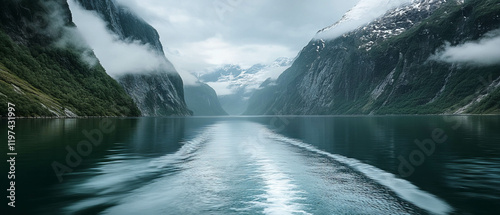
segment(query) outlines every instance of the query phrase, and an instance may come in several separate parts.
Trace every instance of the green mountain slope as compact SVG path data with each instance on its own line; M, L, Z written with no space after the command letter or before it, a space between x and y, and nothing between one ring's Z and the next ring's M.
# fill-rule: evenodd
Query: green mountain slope
M25 1L2 0L0 24L0 115L5 116L7 109L7 101L16 104L16 115L30 117L43 116L136 116L141 114L132 100L115 80L108 76L89 48L79 42L77 38L69 34L73 26L69 9L65 1L58 0L46 1ZM55 19L59 20L60 25L53 24ZM85 59L95 61L89 64Z

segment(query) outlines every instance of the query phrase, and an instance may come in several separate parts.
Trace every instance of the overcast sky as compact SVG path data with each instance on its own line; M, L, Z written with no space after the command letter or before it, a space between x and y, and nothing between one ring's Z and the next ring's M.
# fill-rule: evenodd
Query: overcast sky
M245 68L257 63L269 63L280 57L295 57L298 53L315 35L317 31L338 21L346 11L355 5L357 1L324 0L194 0L116 0L122 4L127 6L158 30L167 57L180 73L198 73L221 64L238 64Z

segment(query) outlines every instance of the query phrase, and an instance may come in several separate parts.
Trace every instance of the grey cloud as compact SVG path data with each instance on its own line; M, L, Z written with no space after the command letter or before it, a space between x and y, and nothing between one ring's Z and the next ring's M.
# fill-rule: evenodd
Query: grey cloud
M307 1L297 0L275 0L271 1L263 0L192 0L188 1L166 0L117 0L122 4L128 6L159 31L163 45L173 51L178 51L178 55L166 54L179 71L198 72L214 66L218 63L226 63L237 64L246 63L250 65L257 63L269 63L280 57L295 57L302 47L310 41L318 30L335 22L350 8L358 1L322 0ZM220 46L206 45L214 41ZM228 56L223 54L218 54L224 52L232 53ZM268 52L274 50L272 54Z

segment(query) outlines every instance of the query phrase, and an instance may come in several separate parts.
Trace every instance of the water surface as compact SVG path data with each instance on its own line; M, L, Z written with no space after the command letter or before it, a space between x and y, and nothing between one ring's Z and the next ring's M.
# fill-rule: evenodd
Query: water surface
M210 118L144 118L102 119L18 119L16 130L18 142L17 211L21 214L292 214L494 214L500 210L500 157L500 116L397 116L361 117L232 117ZM78 144L100 136L84 136L86 132L96 132L103 120L111 120L113 127L112 132L102 134L102 140L89 151ZM435 142L433 153L426 153L414 142L435 141L436 131L444 141ZM76 152L87 152L73 168L67 163L68 147ZM53 169L54 162L70 167L72 172L63 174L60 182ZM413 171L401 167L402 159L408 161ZM2 121L2 134L6 133L6 122ZM411 161L419 161L418 165L412 165ZM422 157L410 157L421 153Z

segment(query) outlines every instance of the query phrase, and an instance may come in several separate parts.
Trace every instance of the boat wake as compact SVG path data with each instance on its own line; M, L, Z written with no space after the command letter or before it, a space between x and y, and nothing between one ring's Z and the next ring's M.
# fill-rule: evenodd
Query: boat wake
M244 121L224 121L204 128L199 135L185 142L176 152L159 157L142 157L127 153L123 150L115 149L96 167L80 173L81 177L66 185L65 195L79 197L65 208L66 213L98 212L103 214L270 214L421 214L425 210L434 214L448 214L453 210L447 203L433 195L392 174L354 159L322 151L311 145L273 132L261 124Z
M448 214L452 211L452 207L442 200L435 196L429 193L419 189L419 188L408 181L398 178L394 175L371 165L363 163L355 159L346 157L341 155L333 154L320 150L313 146L294 139L288 138L278 134L269 131L266 133L267 137L272 139L297 146L312 152L327 156L336 160L337 161L347 165L352 168L362 173L366 176L384 186L390 189L400 197L419 207L435 214Z

